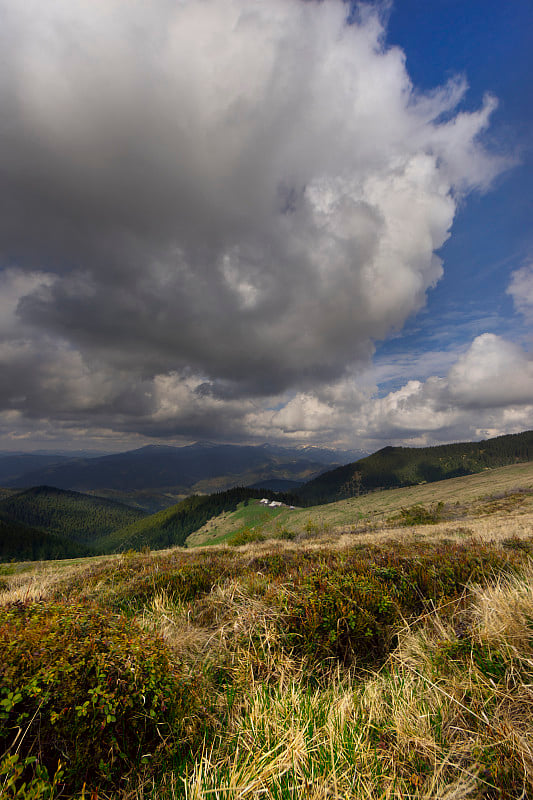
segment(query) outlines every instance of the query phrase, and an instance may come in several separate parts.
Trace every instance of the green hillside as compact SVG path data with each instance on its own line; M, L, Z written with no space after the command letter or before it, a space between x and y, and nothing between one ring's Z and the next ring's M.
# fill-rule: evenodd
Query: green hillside
M300 488L297 493L300 505L315 505L355 496L379 489L407 486L437 481L476 473L488 468L493 468L533 460L533 431L527 431L519 434L507 435L479 442L470 442L420 448L386 447L371 455L355 462L324 473Z
M90 549L76 542L70 541L59 536L34 529L13 521L0 519L0 562L15 560L20 561L34 561L83 557L93 554Z
M0 501L0 519L15 522L50 534L54 534L82 544L92 545L95 540L144 517L146 512L110 500L47 486L38 486L10 496Z
M271 508L260 503L257 498L240 502L235 510L228 510L217 516L210 519L201 527L190 534L186 542L187 547L219 544L234 540L236 536L250 538L251 534L256 533L260 535L268 531L269 536L275 536L279 529L283 529L285 521L298 512L292 511L286 506Z
M265 496L272 498L282 496L262 490L243 488L235 488L227 491L205 496L194 495L169 508L138 521L114 532L100 541L98 545L101 552L114 552L145 547L160 549L184 544L188 536L206 523L210 519L228 511L235 511L240 503Z

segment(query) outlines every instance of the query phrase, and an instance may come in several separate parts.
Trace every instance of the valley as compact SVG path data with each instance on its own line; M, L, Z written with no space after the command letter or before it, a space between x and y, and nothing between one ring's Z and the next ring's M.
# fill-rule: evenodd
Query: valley
M209 493L191 493L174 504L172 491L157 482L172 483L186 464L195 463L195 477L225 473L226 477L217 479L223 485L231 482L232 471L253 463L270 464L264 477L266 485L279 481L279 469L285 470L288 451L283 448L200 445L185 448L151 447L114 456L93 459L88 473L83 465L84 482L91 473L94 481L81 493L71 488L77 482L75 465L60 465L69 475L70 488L42 485L24 489L6 487L0 501L0 561L17 557L17 541L24 539L26 551L20 558L56 558L72 554L72 542L83 545L87 556L135 549L220 543L232 535L263 538L275 534L292 538L304 531L371 526L382 520L378 509L383 508L382 514L400 513L397 506L449 502L435 499L435 485L445 476L444 484L452 494L463 485L452 481L471 474L473 488L486 472L495 477L494 469L507 465L518 470L533 458L533 430L479 442L470 442L426 448L386 448L342 467L323 468L320 475L286 492L241 485ZM266 514L254 507L262 497L284 503L273 527L271 508ZM438 511L442 520L458 518L459 508ZM308 469L308 450L302 450L297 469ZM313 455L332 459L335 451L313 450ZM38 538L28 530L22 538L21 525L41 531ZM149 473L149 489L127 488L141 486ZM25 481L35 477L35 473L26 473ZM46 534L56 538L47 543ZM29 541L40 543L28 548ZM19 527L10 532L11 523Z

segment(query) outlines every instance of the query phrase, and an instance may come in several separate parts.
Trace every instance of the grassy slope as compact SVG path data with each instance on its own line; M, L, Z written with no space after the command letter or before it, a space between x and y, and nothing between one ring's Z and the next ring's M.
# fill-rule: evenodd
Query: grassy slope
M76 492L58 489L41 485L10 496L0 501L0 518L12 521L91 546L99 538L118 528L144 517L144 512L113 501Z
M101 541L101 552L109 552L146 547L158 549L175 545L199 546L223 543L236 534L250 533L270 537L286 534L295 536L328 530L361 528L377 524L387 517L398 513L404 507L419 503L428 505L440 501L448 504L457 502L468 503L475 496L506 491L508 486L520 484L527 488L533 487L533 462L486 471L473 475L417 486L372 493L330 504L292 510L288 508L274 509L266 508L259 503L260 492L250 492L246 503L240 500L238 489L218 495L191 497L170 508L150 516L110 535ZM461 511L457 508L451 516L459 517ZM218 498L227 497L228 502L219 502ZM219 507L223 509L221 514L216 513Z
M211 520L187 539L188 546L200 546L208 544L219 544L231 537L248 529L267 537L277 536L282 531L287 531L297 536L313 533L343 531L362 531L381 524L400 513L402 509L419 503L428 508L439 502L445 503L443 518L460 519L475 506L480 517L485 513L491 513L491 508L484 509L489 497L521 489L533 490L533 461L485 471L481 473L418 486L387 490L329 504L302 509L269 509L251 501L248 507L240 507L237 512L227 513ZM530 509L533 501L524 494L523 501Z
M221 544L233 535L247 531L270 531L275 532L275 521L281 518L286 519L288 511L284 508L271 508L263 506L258 499L253 499L247 503L241 502L236 511L230 511L213 518L198 530L190 535L187 539L187 546L193 546Z

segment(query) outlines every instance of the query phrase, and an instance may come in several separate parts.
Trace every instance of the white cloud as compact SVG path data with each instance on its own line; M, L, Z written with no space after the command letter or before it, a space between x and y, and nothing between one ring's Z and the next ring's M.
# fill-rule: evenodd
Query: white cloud
M401 388L381 398L371 400L354 415L354 423L362 435L384 441L405 440L418 437L418 443L468 439L514 432L533 427L533 357L519 346L493 334L486 333L476 337L467 351L459 356L445 377L431 376L424 381L409 381Z
M435 252L448 238L459 198L467 191L484 190L506 163L485 151L480 139L495 104L489 97L477 112L455 111L468 87L460 78L426 95L412 87L401 49L386 47L382 21L369 7L354 25L345 25L347 6L342 2L211 0L86 2L82 0L0 0L2 67L0 79L0 260L16 259L17 266L2 278L16 300L4 326L3 367L10 386L0 396L5 408L18 408L29 418L155 435L250 436L259 431L284 437L347 437L371 390L359 375L368 368L375 339L384 338L424 304L427 290L439 280L443 267ZM407 420L418 389L389 402L388 418L395 419L395 402Z
M512 296L515 308L529 320L533 321L533 262L513 272L511 276L511 282L506 292Z
M459 358L448 374L448 389L453 400L464 407L473 406L477 408L492 408L527 404L533 401L533 359L520 346L493 334L486 333L476 338L467 352Z

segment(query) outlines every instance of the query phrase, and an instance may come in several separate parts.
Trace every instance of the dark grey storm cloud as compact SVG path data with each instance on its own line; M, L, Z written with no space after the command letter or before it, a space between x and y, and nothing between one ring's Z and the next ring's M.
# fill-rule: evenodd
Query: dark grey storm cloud
M477 142L495 104L489 97L478 112L453 114L467 87L460 79L424 97L411 86L401 50L385 48L383 27L376 13L363 9L356 25L345 25L346 6L339 0L321 3L280 0L179 0L85 2L81 0L0 0L0 262L5 316L0 351L4 379L0 398L7 420L55 418L59 424L166 435L211 435L217 430L235 438L260 434L277 420L276 435L335 435L341 419L363 407L370 389L354 387L355 375L369 364L373 339L385 337L424 303L426 293L443 271L435 252L448 237L460 195L486 186L503 165Z

